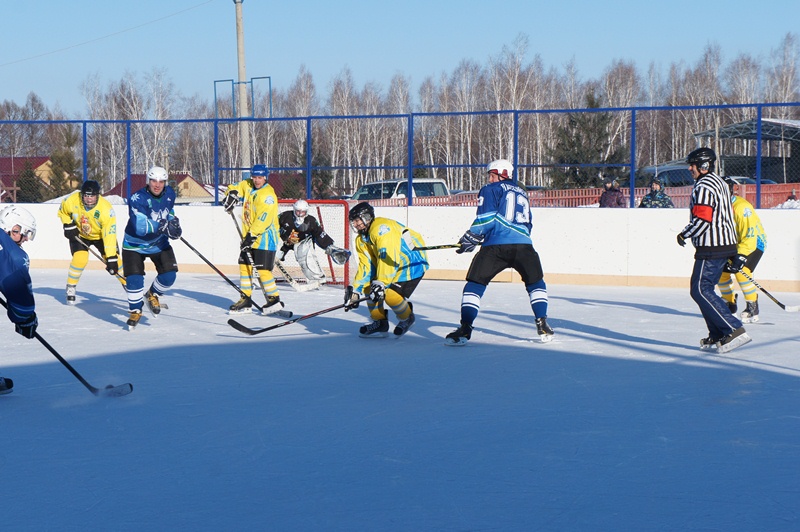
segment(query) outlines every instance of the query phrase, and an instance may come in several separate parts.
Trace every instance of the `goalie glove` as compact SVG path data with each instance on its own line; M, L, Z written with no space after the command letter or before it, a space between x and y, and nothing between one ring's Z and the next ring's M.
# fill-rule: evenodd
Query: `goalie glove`
M358 308L360 302L359 301L361 298L361 293L355 292L352 286L348 285L345 290L344 301L344 309L347 313L349 310Z
M352 253L348 250L332 245L325 249L325 253L330 256L334 263L338 265L344 265L349 259Z
M378 280L373 280L370 285L370 291L367 297L374 303L379 303L385 299L385 287L384 283Z
M226 213L231 213L234 209L238 203L238 191L232 190L225 196L223 200L222 205Z
M468 230L461 238L458 243L460 246L455 252L461 254L465 252L470 252L474 251L475 247L481 244L485 236L476 234Z

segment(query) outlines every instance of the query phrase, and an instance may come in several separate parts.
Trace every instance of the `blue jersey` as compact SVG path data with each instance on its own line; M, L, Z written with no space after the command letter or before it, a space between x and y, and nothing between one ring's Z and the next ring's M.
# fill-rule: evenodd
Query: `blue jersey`
M483 246L507 244L531 244L531 234L532 226L530 205L528 197L524 190L509 180L502 180L497 182L488 184L482 187L479 193L477 215L470 228L471 232L484 236Z
M150 193L146 186L131 196L129 203L129 219L125 229L123 244L123 249L143 254L151 254L158 253L170 247L168 236L158 231L161 220L168 220L174 218L174 207L176 195L174 191L170 186L166 186L161 195L156 197Z
M4 231L0 230L0 290L7 300L8 309L7 313L10 320L15 323L21 323L27 320L35 310L35 305L29 269L29 258L26 252Z

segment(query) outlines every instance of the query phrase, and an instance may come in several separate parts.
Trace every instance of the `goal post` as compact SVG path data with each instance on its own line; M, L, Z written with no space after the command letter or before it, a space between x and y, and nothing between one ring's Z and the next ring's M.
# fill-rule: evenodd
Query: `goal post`
M335 246L351 251L350 227L348 219L349 206L348 202L341 200L305 200L309 205L308 215L314 216L325 231L333 240ZM326 284L345 286L351 283L351 263L356 257L352 256L344 265L338 265L321 249L315 246L313 256L309 256L309 260L317 260L326 278ZM287 272L292 278L301 283L308 282L295 257L294 251L289 251L283 263ZM288 200L280 199L279 204L280 213L291 210L296 200ZM285 281L284 275L277 266L273 272L277 281ZM279 250L276 258L280 258L281 254Z

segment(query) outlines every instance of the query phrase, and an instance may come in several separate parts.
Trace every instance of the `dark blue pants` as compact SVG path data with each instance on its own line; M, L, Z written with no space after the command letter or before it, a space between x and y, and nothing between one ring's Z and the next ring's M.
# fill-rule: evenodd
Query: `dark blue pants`
M697 304L706 323L711 338L716 341L742 326L741 322L731 313L725 301L716 293L715 288L726 263L728 259L695 259L691 280L690 293L692 298Z

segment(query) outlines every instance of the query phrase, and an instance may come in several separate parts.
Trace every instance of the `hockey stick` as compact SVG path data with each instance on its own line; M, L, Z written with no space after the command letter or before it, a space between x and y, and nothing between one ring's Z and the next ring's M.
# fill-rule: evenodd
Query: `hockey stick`
M299 317L294 318L275 325L259 329L252 329L247 327L233 319L228 319L228 324L240 332L250 335L256 335L301 321L340 309L352 304L362 302L367 300L367 297L362 297L354 301L344 304L342 304Z
M285 268L282 261L280 259L276 259L275 263L276 265L282 273L285 279L290 285L294 289L299 292L304 292L319 288L319 285L314 285L310 284L306 285L302 285L292 277L289 273Z
M749 275L742 270L741 273L760 290L770 298L774 302L780 307L784 310L788 312L800 312L800 306L787 306L780 302Z
M426 251L431 250L446 249L459 248L462 246L459 244L446 244L442 245L428 246L419 247L415 247L412 249L419 251Z
M195 248L182 237L179 239L190 248L194 252L211 268L223 278L229 284L240 293L241 296L247 298L251 301L253 305L261 311L263 308L253 301L252 298L242 291L240 287L231 280L221 271L205 257Z
M91 385L47 342L40 336L38 332L34 332L34 337L46 348L92 393L96 396L101 395L108 397L117 397L129 394L134 390L132 384L128 383L115 386L111 385L107 385L104 389L99 389ZM0 303L3 307L8 308L6 301L0 297Z
M245 257L248 261L255 275L255 279L268 303L269 298L266 289L261 281L259 272L254 260L251 250L247 249L245 252ZM239 235L241 242L244 238L244 237L241 229L233 211L228 214L230 214Z
M107 265L107 261L97 252L90 246L84 242L78 237L74 237L76 238L72 239L76 241L84 247L93 255L98 259L105 265ZM122 281L126 281L125 277L121 275L117 272L115 276Z

